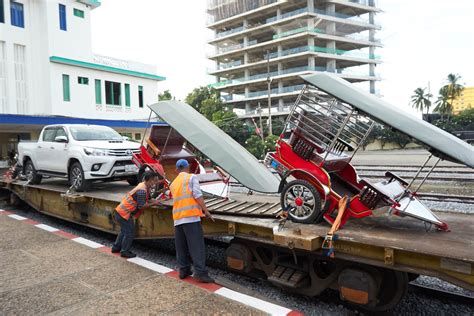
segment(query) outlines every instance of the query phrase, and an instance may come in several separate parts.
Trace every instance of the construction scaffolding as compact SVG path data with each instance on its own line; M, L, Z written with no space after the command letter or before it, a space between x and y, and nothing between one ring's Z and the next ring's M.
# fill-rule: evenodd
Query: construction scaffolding
M278 0L208 0L208 13L210 17L209 23L213 23L251 10L273 3L278 2Z

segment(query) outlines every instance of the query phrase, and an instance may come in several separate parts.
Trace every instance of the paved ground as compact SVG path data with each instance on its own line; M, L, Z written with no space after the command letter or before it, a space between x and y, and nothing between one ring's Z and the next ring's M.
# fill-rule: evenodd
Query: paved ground
M0 298L0 315L15 314L22 315L45 314L128 314L136 313L143 314L232 314L261 315L266 313L213 293L210 291L176 279L176 272L166 275L153 271L106 253L109 248L95 249L68 239L67 233L61 231L52 233L28 224L28 220L17 220L5 215L0 215Z

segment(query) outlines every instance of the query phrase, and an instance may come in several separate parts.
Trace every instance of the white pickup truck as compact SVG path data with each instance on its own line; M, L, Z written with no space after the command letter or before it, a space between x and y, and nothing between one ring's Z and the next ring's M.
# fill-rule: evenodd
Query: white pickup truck
M105 181L125 179L133 186L137 183L137 168L132 161L132 154L138 152L140 144L124 140L116 131L106 126L71 124L51 125L44 127L37 142L20 142L18 146L18 161L23 168L23 172L30 184L39 184L43 176L67 178L76 191L83 191L88 189L92 181L100 180Z

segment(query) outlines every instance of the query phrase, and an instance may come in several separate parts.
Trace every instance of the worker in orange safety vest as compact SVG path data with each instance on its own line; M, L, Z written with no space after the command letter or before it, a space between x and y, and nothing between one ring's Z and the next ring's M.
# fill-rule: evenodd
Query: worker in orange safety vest
M135 230L135 226L134 217L137 218L140 216L142 210L150 206L159 204L158 200L149 200L150 188L158 184L159 180L159 174L152 172L145 172L143 176L143 182L140 183L123 198L120 204L116 207L114 216L116 220L120 225L121 229L114 244L111 249L112 253L116 253L120 252L121 256L127 258L132 258L137 256L130 250L134 238Z
M191 257L194 269L194 278L203 283L210 283L215 282L208 274L205 262L206 260L205 245L203 231L201 224L201 217L205 217L214 221L204 202L198 180L196 175L189 173L189 163L184 159L179 159L176 164L176 169L179 173L170 186L170 188L173 198L173 216L175 231L175 241L178 269L179 267L179 278L183 279L191 275L191 263L188 257Z

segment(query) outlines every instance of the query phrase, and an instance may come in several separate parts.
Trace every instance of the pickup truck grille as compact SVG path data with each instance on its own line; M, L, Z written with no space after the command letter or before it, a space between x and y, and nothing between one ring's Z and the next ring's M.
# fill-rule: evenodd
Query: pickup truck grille
M111 156L130 156L134 153L138 153L141 151L138 149L111 149L109 150L108 151L108 155Z

